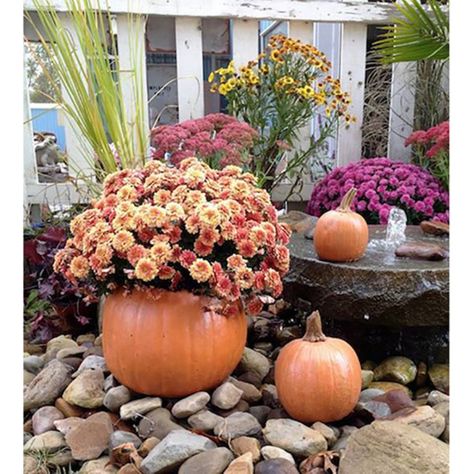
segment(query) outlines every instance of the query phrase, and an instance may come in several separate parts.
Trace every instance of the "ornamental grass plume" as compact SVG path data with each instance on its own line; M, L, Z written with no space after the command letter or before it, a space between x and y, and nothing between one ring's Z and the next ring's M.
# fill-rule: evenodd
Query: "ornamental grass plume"
M55 258L54 271L63 273L72 283L96 282L103 294L121 287L127 290L138 288L145 291L158 288L174 291L185 290L227 301L242 299L249 313L258 313L263 306L257 295L270 295L276 298L282 291L282 277L289 269L289 252L287 246L291 232L287 225L278 223L276 210L271 203L269 193L255 186L255 177L232 165L220 170L214 170L196 158L186 158L176 168L157 161L149 161L143 169L123 170L109 175L105 180L102 194L92 207L73 219L70 225L72 236ZM157 292L149 291L152 297Z
M325 178L315 185L307 208L307 212L318 217L327 211L338 207L344 194L354 186L358 191L353 203L352 208L364 217L369 224L387 224L391 207L399 207L405 211L408 224L418 224L424 220L434 220L449 223L449 193L444 189L439 180L428 171L417 165L394 161L387 158L371 158L334 169Z
M198 157L214 169L221 169L229 165L243 166L248 165L250 152L258 133L247 124L239 121L234 117L220 113L214 113L198 119L188 120L175 125L163 125L151 130L152 145L156 148L152 155L153 159L166 160L177 166L183 160L190 157Z

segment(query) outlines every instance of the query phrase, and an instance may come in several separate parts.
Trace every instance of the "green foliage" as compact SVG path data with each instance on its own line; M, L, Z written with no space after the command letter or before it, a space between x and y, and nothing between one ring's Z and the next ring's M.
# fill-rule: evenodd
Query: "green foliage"
M142 74L143 68L138 57L131 57L132 67L124 71L120 65L115 39L111 33L113 29L112 19L109 9L102 11L95 11L91 0L66 0L67 14L73 30L68 30L49 1L45 3L38 0L33 0L41 24L36 26L29 12L25 14L35 30L48 58L48 63L36 57L54 92L54 97L58 104L86 140L82 152L90 167L94 172L93 176L80 175L88 184L96 180L101 181L104 176L121 168L133 168L144 163L148 146L147 128L142 89L143 79ZM123 87L124 76L131 81L134 97L135 109L130 117L126 109ZM129 38L133 50L139 34L138 22L140 16L129 14L130 30L138 32ZM61 99L61 85L68 99ZM29 48L34 56L35 49ZM116 152L111 148L110 143L115 148ZM59 84L54 77L59 77Z
M409 61L416 61L424 59L445 60L449 58L449 18L438 0L427 0L428 9L425 9L420 0L401 0L400 4L395 5L401 17L394 19L394 25L382 27L385 32L380 40L374 42L374 48L381 56L381 61L386 64Z

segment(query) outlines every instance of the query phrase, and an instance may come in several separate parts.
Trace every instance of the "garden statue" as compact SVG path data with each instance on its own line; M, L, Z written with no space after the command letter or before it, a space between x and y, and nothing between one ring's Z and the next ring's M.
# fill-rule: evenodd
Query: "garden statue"
M56 142L56 135L49 133L40 133L36 132L34 135L34 147L36 158L37 171L39 178L39 182L64 182L66 179L68 174L66 165L61 160L60 149Z

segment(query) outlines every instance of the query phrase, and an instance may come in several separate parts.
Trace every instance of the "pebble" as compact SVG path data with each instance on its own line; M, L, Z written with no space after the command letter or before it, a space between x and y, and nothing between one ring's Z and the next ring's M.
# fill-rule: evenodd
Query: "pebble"
M187 421L189 425L193 428L197 430L206 432L211 431L214 429L217 423L223 420L223 417L219 416L208 410L203 410L189 417Z
M25 370L23 372L23 383L26 387L27 386L34 380L35 376L34 374Z
M402 423L412 426L436 438L442 434L445 428L446 423L444 417L433 409L431 406L426 405L411 409L409 408L400 410L400 411L394 414L396 421Z
M251 384L257 388L258 389L262 386L262 381L259 377L259 376L252 372L243 372L245 373L239 375L237 378L238 380Z
M85 347L78 346L76 347L67 347L59 350L56 355L56 358L60 360L63 359L79 355L82 355L88 349Z
M97 408L102 406L105 395L103 390L104 378L103 372L101 370L85 369L67 387L62 396L68 403L85 408Z
M55 400L54 406L63 413L66 418L71 417L80 417L84 414L84 409L70 404L60 397Z
M98 459L86 462L82 466L78 474L114 474L118 473L118 468L111 464L109 456L103 456Z
M49 453L53 453L61 449L66 447L66 442L63 434L57 431L48 431L33 437L24 445L24 451L44 451Z
M411 407L415 406L413 400L409 397L405 391L401 390L391 390L372 399L374 401L387 403L392 413L396 412L403 408Z
M172 416L170 411L164 408L157 408L145 414L145 416L141 417L138 427L138 433L141 438L147 438L153 436L161 440L167 436L171 431L176 430L185 429L178 424L177 424Z
M285 459L294 464L296 463L292 455L286 451L280 448L273 446L264 446L261 450L261 454L264 460L275 459L282 458L280 459Z
M376 382L372 382L369 386L369 388L374 388L379 389L385 392L387 392L391 390L404 390L411 398L412 394L411 390L407 387L401 384L395 382L377 381Z
M109 441L109 451L123 444L128 443L132 443L137 449L141 446L142 442L138 436L133 433L118 430L113 432L110 436Z
M64 418L63 413L53 406L46 406L39 408L33 415L32 420L33 434L38 435L48 431L54 430L55 428L54 422L57 420L60 420Z
M56 355L58 351L65 348L78 348L78 344L73 340L72 340L70 336L60 335L60 336L53 338L47 343L46 352L50 353L55 351Z
M24 400L23 407L25 411L54 403L55 399L59 396L68 385L71 380L70 371L64 364L57 360L53 360L47 364L31 382L28 386L24 394Z
M278 398L277 389L274 384L266 383L262 385L261 390L263 401L264 404L272 408L277 408L281 406Z
M216 448L215 443L206 437L192 433L186 430L177 430L169 433L161 442L157 444L143 460L140 466L140 471L144 474L155 474L167 472L178 466L187 459L206 450Z
M386 381L399 383L403 385L406 385L414 381L416 377L417 371L415 363L407 357L399 356L393 356L387 358L374 369L374 381Z
M317 431L323 435L327 442L329 448L332 447L337 440L337 434L333 428L323 423L318 421L319 422L316 422L311 425L311 429Z
M70 418L66 418L54 421L54 427L60 432L65 435L70 431L85 421L83 418L73 417L68 417Z
M216 407L212 410L217 414L225 418L234 413L239 412L247 412L251 408L250 407L249 403L244 400L241 399L232 409L226 410L221 409Z
M336 451L337 450L341 450L345 449L348 442L352 434L358 431L358 428L354 426L343 426L341 429L342 432L340 437L333 446L332 450Z
M267 460L258 463L255 467L254 474L298 474L299 472L295 465L288 460L280 458L275 459Z
M362 390L367 389L370 384L373 380L374 376L374 372L371 370L363 370L361 371L362 385Z
M243 372L251 372L257 376L260 381L263 380L270 370L270 361L263 355L247 347L245 347L243 355L241 360L239 366Z
M33 374L38 374L41 369L42 369L44 365L44 361L43 358L36 355L32 355L25 357L23 360L23 364L24 370L25 370L32 373Z
M363 403L373 399L374 398L385 393L384 391L379 389L373 388L367 388L360 393L358 403Z
M263 427L264 423L265 424L269 413L270 413L271 409L270 407L263 405L259 405L257 406L253 406L249 408L249 413L253 415Z
M254 385L250 383L246 382L230 377L229 381L238 388L243 391L242 399L250 403L256 403L262 398L262 394L260 390Z
M131 400L132 395L129 389L122 385L118 385L120 386L110 388L105 394L103 402L103 405L111 411L117 413L120 408Z
M252 458L252 454L249 452L240 456L232 461L224 472L223 474L254 474L254 468Z
M214 390L211 400L212 404L217 407L226 410L228 410L236 406L240 400L243 394L243 390L240 389L236 386L230 382L225 382Z
M171 411L173 415L177 418L187 418L203 409L210 400L210 395L206 392L201 391L193 394L177 402L173 407Z
M291 419L272 419L267 421L263 433L265 440L272 445L283 449L296 456L308 456L318 452L327 450L327 441L321 433L310 428L301 423Z
M158 397L145 397L126 403L120 407L120 415L121 419L125 420L133 418L147 413L153 410L162 406L162 399Z
M417 369L417 373L415 381L415 384L417 387L421 387L425 385L428 380L428 368L426 363L422 361L418 363Z
M388 416L392 413L388 404L380 401L370 400L370 401L362 403L357 404L357 410L358 414L363 415L368 415L370 421Z
M86 334L83 334L78 336L76 340L77 344L81 345L82 344L87 342L94 343L96 337L94 334L90 333Z
M232 451L238 456L239 456L249 451L252 455L252 459L255 464L260 458L260 442L255 438L245 436L241 436L234 439L230 443Z
M113 374L110 374L105 378L104 383L104 391L107 392L112 388L116 387L120 385L116 379L114 378Z
M142 443L137 452L142 457L146 457L149 453L160 441L161 440L153 436L148 438Z
M178 474L221 474L227 467L234 458L230 450L224 447L218 447L220 448L209 449L190 458L183 463L179 469Z
M434 390L430 392L428 396L427 403L432 406L442 402L449 401L449 395L444 394L444 393L437 390Z
M77 370L72 376L74 378L84 371L89 369L100 370L104 372L108 372L108 370L104 357L97 355L89 355L83 360L81 364Z
M428 373L430 379L436 389L444 393L449 395L449 364L435 364L429 368Z
M82 423L78 424L66 433L65 437L68 445L71 449L72 455L74 459L83 461L96 459L107 449L110 437L113 431L113 426L109 415L105 412L99 412L90 416Z
M261 434L262 428L257 419L249 413L241 412L237 412L232 414L215 425L214 434L227 441L229 441L240 436L248 436Z

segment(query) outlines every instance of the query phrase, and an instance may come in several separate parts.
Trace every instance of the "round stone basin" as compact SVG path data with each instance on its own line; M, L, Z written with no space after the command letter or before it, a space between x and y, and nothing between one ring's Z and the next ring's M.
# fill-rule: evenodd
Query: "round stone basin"
M369 226L369 245L365 255L358 262L344 263L332 263L319 260L313 246L312 231L293 233L289 247L291 256L290 272L285 276L284 299L298 306L304 305L306 311L318 309L330 336L340 334L361 348L366 344L385 345L388 353L404 348L409 353L430 350L434 340L439 340L435 346L439 349L440 344L446 349L441 356L435 355L435 360L444 360L447 356L447 338L449 318L449 260L431 261L396 257L393 252L380 248L376 241L385 239L386 226ZM449 238L425 235L418 226L408 226L406 232L407 242L416 241L436 243L448 249ZM373 357L381 355L378 349ZM366 350L368 357L372 353Z

